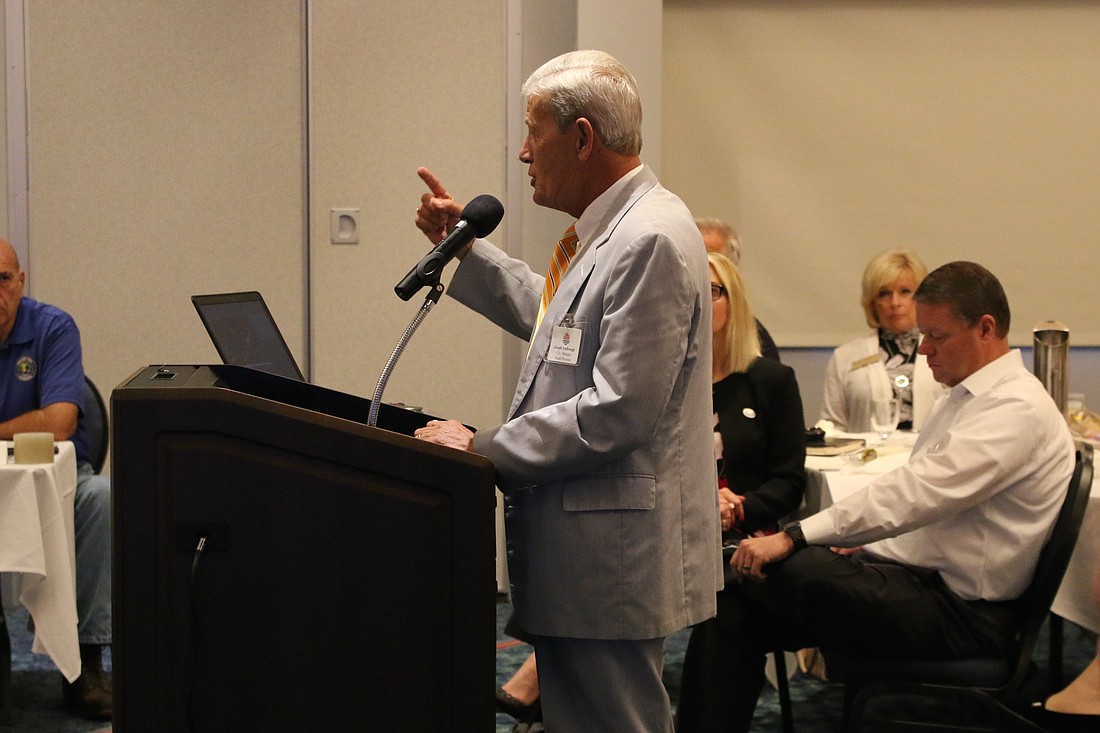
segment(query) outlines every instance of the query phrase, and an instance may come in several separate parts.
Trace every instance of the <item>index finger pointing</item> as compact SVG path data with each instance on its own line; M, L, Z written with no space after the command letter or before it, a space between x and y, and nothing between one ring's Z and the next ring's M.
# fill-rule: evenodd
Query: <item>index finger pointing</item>
M430 170L425 167L418 167L417 174L428 187L434 196L440 198L452 198L446 190L439 179Z

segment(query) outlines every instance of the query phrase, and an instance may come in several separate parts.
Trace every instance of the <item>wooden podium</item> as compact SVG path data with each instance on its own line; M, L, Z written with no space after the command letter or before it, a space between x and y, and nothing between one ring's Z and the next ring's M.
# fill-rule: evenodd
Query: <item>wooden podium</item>
M409 436L432 417L383 404L376 429L365 425L371 401L241 367L221 366L151 366L135 373L112 393L114 729L116 733L362 731L480 731L494 726L495 651L494 468L485 457L428 444Z

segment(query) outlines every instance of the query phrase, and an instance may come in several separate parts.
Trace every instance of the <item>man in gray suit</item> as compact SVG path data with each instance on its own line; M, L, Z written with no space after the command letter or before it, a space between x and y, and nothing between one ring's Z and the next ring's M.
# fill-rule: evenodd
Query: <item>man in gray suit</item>
M450 295L531 344L505 424L472 434L456 421L432 421L416 437L485 455L494 462L505 497L511 591L518 621L532 636L537 656L545 725L551 733L583 731L673 731L669 699L661 680L664 636L715 615L715 591L721 587L721 555L711 431L711 311L708 266L700 235L685 204L661 186L639 159L641 107L633 75L605 52L585 51L562 55L539 68L524 85L527 133L518 158L529 167L535 202L576 216L577 249L568 264L557 263L550 280L481 239L471 244L450 284ZM463 210L428 169L419 169L431 192L422 196L416 225L436 244Z

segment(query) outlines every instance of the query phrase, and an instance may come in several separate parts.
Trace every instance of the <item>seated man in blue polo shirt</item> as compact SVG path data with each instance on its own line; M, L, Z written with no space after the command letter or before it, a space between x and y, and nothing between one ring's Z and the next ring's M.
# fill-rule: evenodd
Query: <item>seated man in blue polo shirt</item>
M62 680L66 706L89 719L110 719L114 710L110 676L102 670L102 647L111 643L110 486L108 479L96 474L88 461L88 445L80 418L83 408L84 380L79 332L72 318L62 310L23 296L25 276L12 245L0 238L0 439L11 440L17 432L52 432L57 440L72 440L77 455L78 473L74 513L78 628L82 673L73 683Z

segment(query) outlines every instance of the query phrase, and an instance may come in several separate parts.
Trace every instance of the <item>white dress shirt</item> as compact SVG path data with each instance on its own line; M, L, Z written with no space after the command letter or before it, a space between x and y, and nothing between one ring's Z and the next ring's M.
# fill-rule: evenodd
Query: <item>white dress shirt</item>
M645 165L641 164L626 173L586 207L580 218L574 223L579 243L575 257L580 256L597 231L606 228L608 218L616 215L621 212L622 203L621 198L628 189L630 182L644 169Z
M1066 422L1039 381L1025 369L1019 350L1013 350L966 378L932 407L907 465L877 479L862 490L801 522L808 543L852 547L863 545L876 556L939 572L949 589L966 600L1010 600L1019 596L1032 578L1039 554L1061 507L1074 466L1074 445Z

